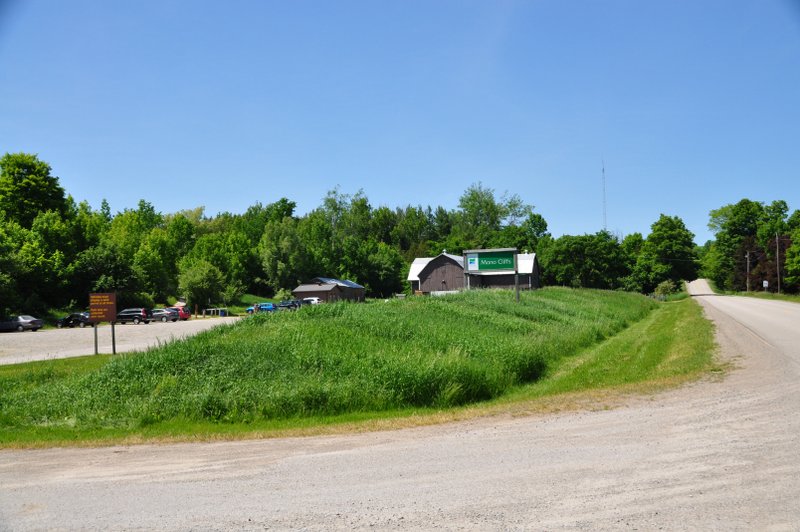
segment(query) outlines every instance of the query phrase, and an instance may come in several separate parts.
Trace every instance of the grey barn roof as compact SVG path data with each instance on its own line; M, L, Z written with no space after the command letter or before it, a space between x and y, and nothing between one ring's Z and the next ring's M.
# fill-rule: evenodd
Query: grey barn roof
M318 277L311 280L308 284L319 283L329 285L337 285L343 287L360 289L364 289L364 287L354 282L347 280L342 280L331 278L322 277Z
M326 292L334 290L339 285L331 284L318 284L304 284L300 285L292 291L295 293L310 292Z

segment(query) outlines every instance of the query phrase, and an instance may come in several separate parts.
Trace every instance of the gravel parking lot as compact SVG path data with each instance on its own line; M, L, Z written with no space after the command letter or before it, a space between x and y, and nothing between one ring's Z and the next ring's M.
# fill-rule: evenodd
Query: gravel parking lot
M88 328L52 329L35 331L0 333L0 365L11 364L39 360L74 357L94 354L94 329ZM116 353L143 350L175 339L184 338L215 326L231 323L240 318L234 317L208 317L175 322L142 324L137 324L115 325ZM112 353L112 328L108 323L97 327L98 353Z

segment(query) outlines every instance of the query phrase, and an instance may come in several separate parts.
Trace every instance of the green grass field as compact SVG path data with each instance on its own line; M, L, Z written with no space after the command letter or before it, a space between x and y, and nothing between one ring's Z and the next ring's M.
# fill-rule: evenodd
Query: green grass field
M491 405L511 400L522 401L590 389L619 387L641 382L666 383L693 377L713 367L712 329L693 300L658 304L640 295L618 292L550 288L524 294L519 304L508 291L475 291L442 298L415 298L365 304L336 304L305 307L299 311L262 314L142 353L34 363L0 367L0 446L21 446L91 442L236 437L294 428L463 410L464 405Z

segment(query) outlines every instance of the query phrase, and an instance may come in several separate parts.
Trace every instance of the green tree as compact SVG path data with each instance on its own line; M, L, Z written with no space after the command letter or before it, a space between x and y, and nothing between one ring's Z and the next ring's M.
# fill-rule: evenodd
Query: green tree
M137 306L141 300L140 293L142 289L139 283L139 278L134 271L132 261L121 254L118 248L105 241L98 245L87 249L78 254L77 259L69 266L69 273L73 290L73 294L77 295L76 299L85 301L90 292L118 292L118 306Z
M791 233L791 243L786 252L784 267L786 275L784 280L788 291L797 292L800 287L800 226Z
M21 153L12 154L6 153L0 160L0 210L5 212L7 219L16 221L25 228L30 228L35 218L40 212L53 211L65 216L67 210L67 204L64 190L60 185L57 177L51 176L51 166L45 162L40 161L36 155Z
M714 252L703 256L703 272L721 288L729 290L743 290L765 281L769 282L770 287L776 287L780 284L777 276L779 271L785 271L786 253L792 241L790 235L800 224L800 215L796 210L790 217L788 204L782 200L776 200L768 204L744 199L735 204L727 205L712 211L709 226L715 233Z
M783 235L787 234L788 224L787 225L788 209L788 204L782 200L777 200L768 205L764 206L762 219L759 222L756 234L758 243L761 248L769 251L772 257L774 257L776 235Z
M547 226L542 217L533 213L533 207L524 203L518 195L504 194L498 201L492 189L484 187L480 182L469 186L459 199L458 210L452 214L452 230L445 241L450 251L459 252L466 248L511 247L535 249L538 239L546 233Z
M752 248L757 235L759 226L764 218L764 205L745 198L734 204L730 204L711 211L710 216L709 228L715 233L716 243L713 255L705 260L703 264L704 273L708 274L718 287L725 290L744 290L746 286L746 270L747 262L744 258L746 254L763 252ZM749 238L750 245L745 245L745 240Z
M163 215L155 211L153 205L144 200L140 200L137 209L126 209L114 216L107 231L104 235L104 241L110 245L116 247L119 253L128 260L132 262L135 254L142 242L152 229L159 227L163 224Z
M787 233L792 234L800 228L800 210L795 210L788 218L786 222L786 229Z
M624 276L628 273L625 267L625 256L618 240L607 231L601 231L595 234L577 236L565 235L557 239L545 238L541 240L539 256L545 284L590 288L614 289L620 287Z
M15 221L10 221L5 218L4 213L0 210L0 313L5 314L21 309L22 302L20 295L19 280L22 274L22 266L19 262L17 252L21 246L24 239L23 233L24 229Z
M66 274L67 266L67 258L61 247L61 239L65 240L64 245L66 249L70 250L69 235L69 225L62 220L60 215L52 211L45 211L36 216L31 229L25 228L15 221L6 219L4 215L0 214L0 289L3 296L0 306L26 312L38 312L52 305L61 305L66 299L66 285L69 280Z
M505 206L496 200L493 189L485 188L480 182L470 186L460 197L457 211L455 217L454 230L466 246L473 248L487 248L497 232L501 230L501 225L506 216Z
M152 230L142 241L133 258L133 268L140 281L142 288L158 301L166 301L169 295L174 294L177 284L177 267L171 241L166 230L158 227Z
M287 217L293 217L296 203L285 198L280 198L278 201L264 206L259 202L248 208L246 212L240 216L233 216L233 227L247 236L254 248L260 241L266 226L270 222L280 222Z
M193 262L187 261L182 263L179 279L179 290L180 294L186 295L190 306L198 305L202 307L220 300L225 284L223 274L217 267L205 260L198 260Z
M177 214L166 218L166 227L167 237L169 244L167 248L172 255L167 259L169 263L177 264L180 258L189 253L194 246L196 241L196 230L195 226L189 218L182 214Z
M633 274L640 279L642 286L641 290L646 293L652 292L656 287L664 281L670 280L678 286L682 280L692 280L696 278L697 272L697 258L695 254L694 235L686 227L683 221L678 217L661 214L660 218L651 226L651 232L642 246Z
M429 206L428 213L429 239L437 242L441 242L445 241L452 231L453 225L453 213L447 210L443 206L439 206L432 212Z
M365 282L372 295L387 297L402 292L405 264L403 257L397 249L383 242L377 242L371 249L367 259L369 264L368 272Z
M308 256L305 245L301 238L298 228L299 222L292 217L286 217L281 220L268 222L258 247L258 252L267 285L276 293L282 289L291 289L314 275L309 271Z
M632 271L636 263L644 245L645 240L642 234L637 232L625 236L621 242L621 249L625 258L625 266L628 271ZM626 285L626 289L633 291L639 291L639 288L631 288Z
M398 217L397 212L385 206L380 206L372 212L372 228L370 232L374 238L383 243L390 244L394 243L393 233L398 223Z
M102 236L108 228L111 218L109 213L108 217L104 211L93 211L89 204L85 200L74 208L74 215L70 217L72 220L72 239L76 244L75 254L92 246L99 244ZM108 204L103 200L106 208L108 208Z
M217 232L205 234L196 239L194 247L179 261L193 263L202 260L214 265L222 274L225 284L237 284L245 287L250 286L250 272L255 269L252 263L258 260L256 249L251 245L248 236L240 231L232 229L224 232Z
M441 249L439 245L433 245L432 241L438 240L440 237L445 238L449 232L450 228L437 234L434 220L437 215L441 223L449 224L449 213L440 206L435 216L420 206L413 206L409 205L404 208L396 208L396 223L391 234L391 242L401 253L407 261L411 262L414 258L428 255L431 247L436 247Z

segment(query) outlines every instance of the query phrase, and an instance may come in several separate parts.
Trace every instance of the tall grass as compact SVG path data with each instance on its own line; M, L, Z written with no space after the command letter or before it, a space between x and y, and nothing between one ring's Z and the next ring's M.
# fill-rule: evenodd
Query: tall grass
M365 304L329 304L305 307L298 311L262 314L141 353L119 356L102 366L76 374L53 373L36 375L42 369L0 375L0 429L55 427L86 430L132 429L177 420L228 422L236 423L416 407L446 407L499 397L516 385L538 381L564 358L574 355L646 317L657 304L646 298L628 293L550 288L523 294L519 304L508 291L476 291L440 298L415 298Z

